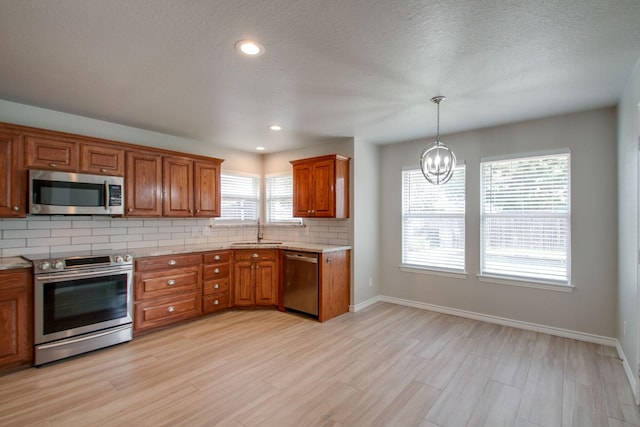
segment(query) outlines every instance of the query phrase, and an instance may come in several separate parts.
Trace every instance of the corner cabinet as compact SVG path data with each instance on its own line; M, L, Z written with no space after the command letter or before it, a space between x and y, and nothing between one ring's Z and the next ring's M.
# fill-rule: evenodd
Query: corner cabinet
M291 161L293 168L293 217L336 218L341 219L349 217L349 164L350 158L337 155L329 155L318 157Z
M33 286L31 269L10 270L0 271L0 373L10 371L22 366L31 364L33 351L33 296L32 292Z
M279 280L278 273L277 250L234 250L234 265L232 303L233 307L254 307L258 306L267 307L275 307L278 303L278 286Z
M26 192L26 182L24 178L25 174L22 173L21 138L19 134L8 131L0 130L0 169L2 167L0 183L0 217L26 217L26 200L25 196Z

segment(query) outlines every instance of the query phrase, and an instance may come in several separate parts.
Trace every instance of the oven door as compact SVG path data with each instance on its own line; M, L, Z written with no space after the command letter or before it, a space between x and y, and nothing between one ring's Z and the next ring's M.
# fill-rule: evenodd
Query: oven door
M87 269L82 271L35 275L35 343L39 344L101 330L110 327L132 323L132 267L115 267L111 268Z

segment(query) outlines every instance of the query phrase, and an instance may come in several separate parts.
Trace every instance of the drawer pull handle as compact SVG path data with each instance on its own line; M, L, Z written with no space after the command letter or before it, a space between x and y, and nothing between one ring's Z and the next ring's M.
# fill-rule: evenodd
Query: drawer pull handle
M214 302L214 305L219 305L220 304L219 300L216 299Z
M50 163L49 166L51 167L55 167L53 168L57 167L57 164L55 163Z
M171 279L167 281L167 285L172 286L176 284L176 281L173 279Z
M103 168L101 168L101 172L104 173L108 172L107 171L107 169Z
M167 310L169 313L173 313L175 310L175 306L169 306Z
M219 255L215 255L214 258L214 260L220 260L220 256Z
M216 283L214 286L215 289L219 289L220 287L220 285Z
M169 265L173 266L177 264L177 261L173 259L172 259L168 261L168 265Z
M216 269L215 267L214 272L216 274L220 273L220 271L217 267Z

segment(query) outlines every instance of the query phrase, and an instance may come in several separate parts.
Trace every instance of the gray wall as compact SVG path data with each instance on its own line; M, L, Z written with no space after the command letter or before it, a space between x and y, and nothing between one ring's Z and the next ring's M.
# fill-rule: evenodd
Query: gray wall
M618 268L618 299L617 336L632 371L638 362L638 217L638 137L640 130L639 113L638 106L640 102L640 61L639 61L623 93L618 108L618 179L619 183L618 198L619 243L618 250L619 261Z
M607 337L616 337L617 226L616 130L616 111L613 107L443 136L443 141L452 148L460 160L466 163L466 260L468 276L464 279L399 271L401 259L401 172L403 167L417 165L420 152L432 139L382 146L380 156L380 199L381 247L379 261L382 295L393 297L592 334ZM572 211L572 281L576 289L570 293L481 282L476 278L479 271L479 167L481 157L526 153L568 147L571 153ZM605 158L608 164L605 169L600 164Z

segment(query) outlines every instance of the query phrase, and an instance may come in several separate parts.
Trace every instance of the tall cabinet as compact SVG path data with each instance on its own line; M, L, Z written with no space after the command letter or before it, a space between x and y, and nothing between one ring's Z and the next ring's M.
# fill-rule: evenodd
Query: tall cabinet
M343 219L349 217L349 158L338 155L327 155L318 157L291 161L293 168L293 217L319 218L336 218Z

